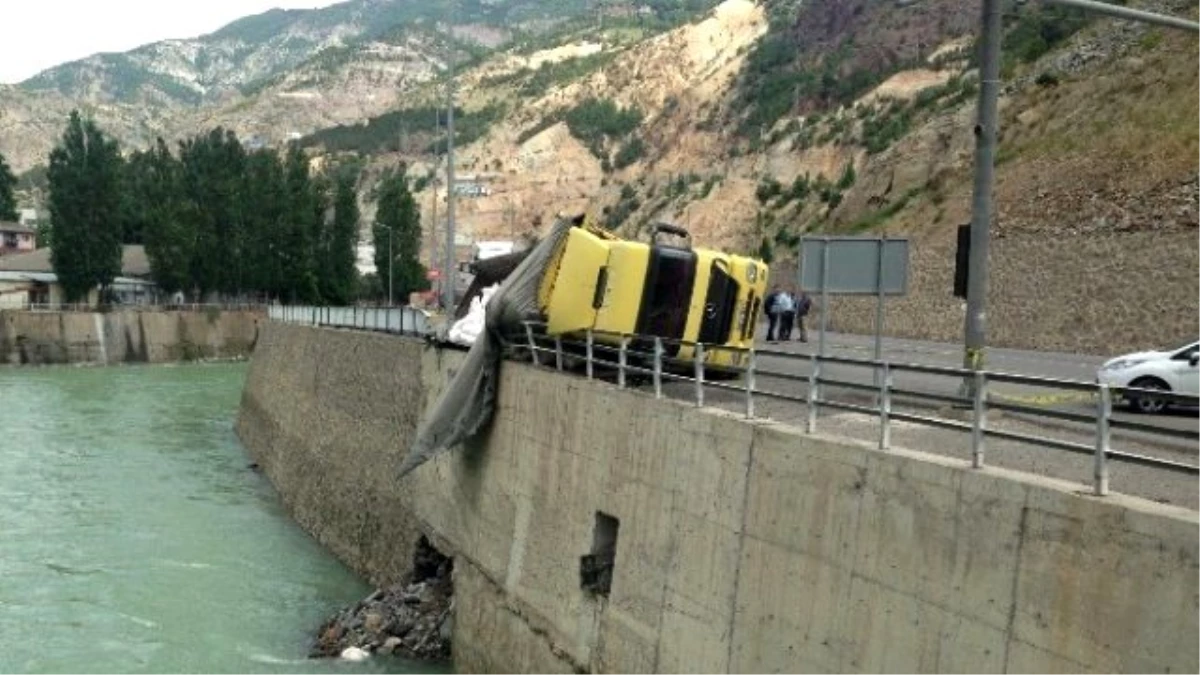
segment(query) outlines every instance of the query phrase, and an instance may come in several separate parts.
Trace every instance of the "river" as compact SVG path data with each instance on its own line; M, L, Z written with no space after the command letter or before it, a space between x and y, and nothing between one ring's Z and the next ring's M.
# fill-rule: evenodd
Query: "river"
M364 597L371 589L290 520L266 478L253 470L232 429L247 368L246 364L194 364L173 366L0 368L0 647L0 672L403 672L450 672L390 657L355 663L306 659L309 638L331 613Z

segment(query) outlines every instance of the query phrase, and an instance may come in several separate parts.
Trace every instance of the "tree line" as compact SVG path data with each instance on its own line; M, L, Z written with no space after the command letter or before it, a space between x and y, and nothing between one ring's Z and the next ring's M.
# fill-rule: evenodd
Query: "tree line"
M69 303L84 298L96 286L106 289L120 272L122 244L144 244L153 279L164 293L184 292L196 298L214 297L269 300L291 303L340 305L387 290L360 278L355 265L360 216L356 190L362 174L357 165L343 163L315 173L302 149L294 142L282 153L267 149L247 151L232 130L217 128L179 142L174 150L160 137L153 147L123 156L116 142L105 135L92 121L72 112L62 139L51 154L48 168L51 262ZM398 299L428 287L424 269L417 260L421 235L419 215L403 170L385 175L375 227L376 264L383 274L392 268L394 290Z

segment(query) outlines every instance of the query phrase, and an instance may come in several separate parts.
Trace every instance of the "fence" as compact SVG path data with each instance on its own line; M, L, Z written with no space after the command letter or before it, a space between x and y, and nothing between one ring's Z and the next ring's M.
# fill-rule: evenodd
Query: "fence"
M1199 397L1153 390L1132 389L1116 390L1106 384L910 363L902 363L758 349L744 349L650 336L587 331L583 341L545 335L542 322L526 322L518 333L507 336L510 352L526 350L534 365L542 366L542 355L548 355L557 370L566 371L582 365L589 380L598 376L600 368L615 371L617 385L626 388L631 374L650 377L656 398L662 398L666 381L692 382L696 406L705 406L705 387L740 394L744 399L744 415L754 419L757 397L802 403L806 408L805 431L814 434L822 407L871 415L878 418L878 448L890 450L892 422L899 421L963 432L969 435L972 467L984 467L987 438L1021 442L1093 457L1093 493L1102 496L1109 494L1109 460L1123 462L1195 476L1200 474L1199 466L1148 455L1114 450L1111 445L1112 430L1117 429L1200 442L1200 431L1169 428L1113 418L1113 401L1126 394L1140 394L1178 405L1198 406ZM270 306L269 319L287 323L348 328L421 336L430 335L429 312L408 307L350 307ZM1090 414L1003 402L990 395L990 386L1004 383L1085 393L1094 403ZM989 427L987 413L994 410L1088 425L1093 429L1091 444ZM970 398L895 386L897 372L943 376L973 382ZM968 422L898 411L893 405L898 396L961 407L970 415ZM875 385L830 377L822 372L833 364L871 369ZM758 387L760 376L807 385L806 396L797 396ZM808 363L807 376L759 367L763 357ZM834 387L862 392L874 399L870 405L826 397L826 389ZM745 365L713 367L708 361L719 352L735 353ZM684 360L670 356L671 348L686 348L694 357Z
M0 309L8 310L42 312L101 312L118 310L125 311L205 311L212 310L235 311L263 310L267 305L261 303L239 302L209 303L175 303L153 304L108 304L96 305L88 303L40 303L22 302L11 305L0 305Z
M522 334L510 336L511 345L528 350L535 365L542 365L542 355L552 355L554 368L564 371L582 363L589 379L596 377L598 367L615 369L618 387L626 388L630 374L650 376L656 398L663 398L663 382L669 380L693 383L695 405L704 406L706 386L744 395L744 416L755 418L755 400L760 397L796 402L806 405L805 431L815 433L821 407L878 416L878 448L890 450L892 421L901 421L969 433L972 467L984 467L987 438L1011 440L1093 457L1093 492L1099 496L1109 493L1109 460L1200 476L1200 467L1148 455L1112 450L1111 431L1119 429L1200 441L1200 431L1168 428L1113 418L1113 398L1136 393L1178 405L1197 406L1199 397L1152 390L1133 389L1115 390L1104 384L919 364L902 364L866 359L798 354L773 350L742 349L655 337L588 331L583 342L544 335L544 323L527 322ZM988 393L993 383L1007 383L1093 394L1094 410L1088 414L995 401ZM1094 430L1091 444L988 427L988 412L994 410L1091 425ZM901 372L946 376L962 381L969 377L974 384L970 398L895 387L894 376ZM897 395L961 407L969 412L969 422L896 411L892 404ZM831 378L821 372L833 364L870 368L878 385ZM759 376L807 384L807 394L802 397L758 388ZM740 354L745 366L719 368L726 381L716 381L705 373L715 374L708 362L713 354L724 351ZM763 356L809 363L807 376L758 367ZM824 396L828 386L865 392L874 399L870 406ZM687 348L694 356L686 361L667 356L670 347ZM615 360L600 358L600 354L615 355Z
M330 307L287 305L268 307L268 316L271 320L295 324L348 328L417 336L424 336L430 333L429 312L411 307Z

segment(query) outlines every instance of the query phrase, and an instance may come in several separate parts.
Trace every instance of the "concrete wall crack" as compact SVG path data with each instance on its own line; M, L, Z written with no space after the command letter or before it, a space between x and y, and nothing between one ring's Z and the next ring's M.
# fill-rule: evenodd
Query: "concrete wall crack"
M1012 643L1015 639L1014 630L1018 605L1018 597L1023 547L1027 533L1027 524L1029 509L1029 496L1026 492L1025 502L1022 506L1018 528L1013 576L1010 599L1010 607L1005 634L1007 635L1004 652L1004 673L1010 672L1009 662Z

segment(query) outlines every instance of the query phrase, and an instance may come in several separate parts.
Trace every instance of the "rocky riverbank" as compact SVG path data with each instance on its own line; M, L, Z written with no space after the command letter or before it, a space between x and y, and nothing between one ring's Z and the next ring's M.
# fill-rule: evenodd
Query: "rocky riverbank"
M373 654L402 656L409 659L442 661L450 658L453 623L453 560L441 554L422 537L414 555L412 571L405 580L389 588L378 590L353 606L342 610L321 626L309 655L313 658L341 657L358 661Z

